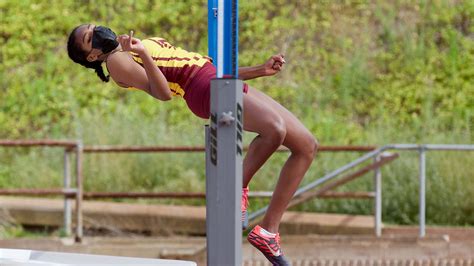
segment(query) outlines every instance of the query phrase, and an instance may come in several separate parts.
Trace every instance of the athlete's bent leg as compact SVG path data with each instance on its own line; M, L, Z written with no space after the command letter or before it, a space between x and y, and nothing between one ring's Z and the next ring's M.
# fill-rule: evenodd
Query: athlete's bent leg
M278 232L280 222L283 214L289 202L293 196L301 181L312 162L317 150L318 144L315 138L295 116L285 108L265 94L254 89L250 89L249 94L258 99L263 103L271 108L278 113L280 118L282 118L286 127L286 133L285 138L282 144L290 149L291 154L281 170L279 179L271 200L270 205L261 224L262 227L271 232Z
M243 171L243 188L242 211L243 225L245 228L247 198L245 192L248 184L255 173L268 159L275 151L278 147L284 143L287 133L287 126L284 119L278 111L265 99L259 98L253 89L250 89L248 93L244 95L244 130L255 132L259 134L251 143L248 151L244 160ZM270 233L260 226L256 226L249 234L247 238L250 243L254 246L274 265L289 265L281 250L279 237L278 233Z
M279 113L266 103L262 101L254 95L252 91L249 91L249 93L244 95L244 129L247 131L254 132L258 134L250 144L243 162L243 188L247 187L252 177L284 141L286 136L286 131L287 127L284 120Z

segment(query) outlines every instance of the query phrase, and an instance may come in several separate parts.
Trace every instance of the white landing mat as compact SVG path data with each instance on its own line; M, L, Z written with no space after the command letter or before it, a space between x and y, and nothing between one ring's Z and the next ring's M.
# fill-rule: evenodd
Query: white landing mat
M107 256L71 253L51 252L47 252L31 250L13 249L0 249L0 266L39 266L43 265L58 266L80 266L85 265L90 266L111 265L130 266L135 265L139 266L144 265L169 266L196 266L196 262L174 260L148 259L127 257Z

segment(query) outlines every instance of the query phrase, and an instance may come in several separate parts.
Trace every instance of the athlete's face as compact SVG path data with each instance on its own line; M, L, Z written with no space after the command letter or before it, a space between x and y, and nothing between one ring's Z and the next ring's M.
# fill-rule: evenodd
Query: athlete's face
M76 39L83 51L85 52L87 61L91 62L95 61L103 54L101 50L100 49L92 48L92 37L95 26L94 24L86 24L86 25L79 26L81 27L76 31Z

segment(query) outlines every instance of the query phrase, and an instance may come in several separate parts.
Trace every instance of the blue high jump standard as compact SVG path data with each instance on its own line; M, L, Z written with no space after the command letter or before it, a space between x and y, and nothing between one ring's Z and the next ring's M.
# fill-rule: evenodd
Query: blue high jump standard
M211 81L211 94L210 119L209 126L206 126L206 212L207 234L207 265L242 265L242 259L242 229L240 208L242 188L242 156L243 150L242 146L243 132L243 83L238 78L238 0L208 0L208 30L209 54L217 68L217 77Z

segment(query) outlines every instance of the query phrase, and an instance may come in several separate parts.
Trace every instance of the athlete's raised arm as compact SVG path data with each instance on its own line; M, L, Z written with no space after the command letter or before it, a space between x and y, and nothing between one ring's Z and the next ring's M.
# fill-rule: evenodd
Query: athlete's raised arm
M111 77L121 86L126 87L134 87L145 91L155 98L164 101L171 100L171 93L166 78L160 70L154 63L151 57L139 39L132 37L132 31L130 35L120 35L117 39L121 46L123 51L130 51L139 55L143 63L143 68L134 61L129 53L118 53L111 55L107 61Z
M239 78L243 80L247 80L256 78L264 76L270 76L276 74L282 70L283 66L286 62L283 54L278 54L268 58L267 62L261 65L248 67L239 67Z

